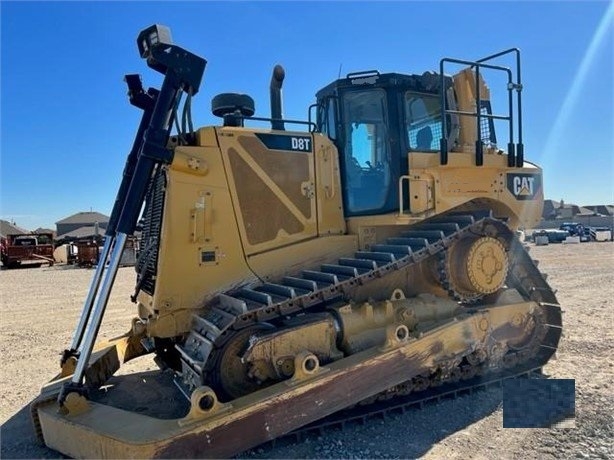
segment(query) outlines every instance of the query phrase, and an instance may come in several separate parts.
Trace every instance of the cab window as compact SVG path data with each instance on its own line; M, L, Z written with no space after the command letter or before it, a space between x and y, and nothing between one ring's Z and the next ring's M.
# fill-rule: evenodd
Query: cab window
M336 140L337 136L336 131L336 99L332 97L328 97L323 104L319 107L318 114L318 126L320 131L332 140Z
M440 99L435 95L429 95L410 92L405 92L405 112L406 128L410 150L427 151L439 150L439 143L442 134L441 117L441 110Z

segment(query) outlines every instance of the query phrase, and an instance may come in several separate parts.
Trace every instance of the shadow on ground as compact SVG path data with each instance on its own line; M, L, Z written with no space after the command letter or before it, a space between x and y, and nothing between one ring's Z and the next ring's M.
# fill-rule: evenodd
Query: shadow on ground
M239 458L416 458L425 454L431 447L452 434L495 412L502 404L502 388L489 388L452 400L444 399L439 402L426 403L422 409L416 406L403 412L393 412L385 416L370 417L362 423L356 422L347 423L345 429L331 428L320 432L314 431L303 434L300 441L291 436L280 439L274 443L267 443L238 455ZM1 426L1 459L50 458L62 459L67 457L40 444L34 433L28 404ZM169 388L168 383L151 381L170 378L164 373L144 373L136 374L133 381L123 381L123 394L145 396L149 402L139 406L139 412L143 412L143 408L159 407L161 401L166 408L162 418L176 418L186 414L185 399L177 400L175 395L168 395L161 392L161 388ZM114 397L108 401L117 407L134 410L137 403L133 398ZM114 377L108 382L113 383Z
M25 459L44 458L63 459L67 457L40 444L34 433L34 429L30 416L30 409L28 405L15 414L0 427L1 439L0 454L0 458L5 459Z
M401 413L372 417L363 422L354 422L347 424L344 430L338 427L327 429L320 432L314 431L304 435L300 442L294 437L281 438L272 443L267 443L239 455L235 458L392 458L417 458L422 456L436 444L447 437L488 416L501 407L502 399L502 388L490 388L454 399L444 399L440 401L425 404L421 410L417 405Z

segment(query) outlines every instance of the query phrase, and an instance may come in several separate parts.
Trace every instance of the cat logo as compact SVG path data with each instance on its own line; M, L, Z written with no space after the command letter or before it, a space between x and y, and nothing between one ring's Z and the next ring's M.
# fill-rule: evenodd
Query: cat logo
M541 174L533 174L511 173L507 175L507 187L517 200L532 200L541 189Z

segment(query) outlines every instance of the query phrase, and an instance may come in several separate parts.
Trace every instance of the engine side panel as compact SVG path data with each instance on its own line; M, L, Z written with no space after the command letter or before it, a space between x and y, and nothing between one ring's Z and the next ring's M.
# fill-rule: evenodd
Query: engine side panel
M343 234L346 230L339 182L337 153L331 142L322 136L303 133L275 134L241 128L203 128L198 132L200 147L176 147L173 164L165 171L164 206L155 218L162 219L156 269L150 273L153 279L139 295L139 317L146 322L149 335L160 337L171 337L189 331L192 311L202 307L218 294L265 279L278 278L353 253L357 246L355 237ZM328 238L317 240L318 234Z
M205 147L177 147L172 165L166 172L167 178L155 290L152 295L142 292L138 295L140 319L145 320L149 334L158 337L171 337L189 331L192 309L200 307L209 299L222 292L256 279L245 262L240 235L234 214L227 211L234 208L219 147L209 146Z
M245 254L250 255L317 236L314 159L312 136L304 133L274 134L238 128L224 127L216 129L228 179L234 209ZM295 139L302 139L301 149ZM293 150L293 141L298 146Z

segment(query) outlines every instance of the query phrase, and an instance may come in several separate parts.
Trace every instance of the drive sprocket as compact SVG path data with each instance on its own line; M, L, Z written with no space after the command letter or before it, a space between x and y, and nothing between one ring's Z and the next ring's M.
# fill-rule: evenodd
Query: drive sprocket
M509 259L505 246L497 239L490 236L468 235L456 241L450 248L440 254L438 271L442 285L454 299L465 303L474 303L487 295L495 293L504 286L509 268Z

